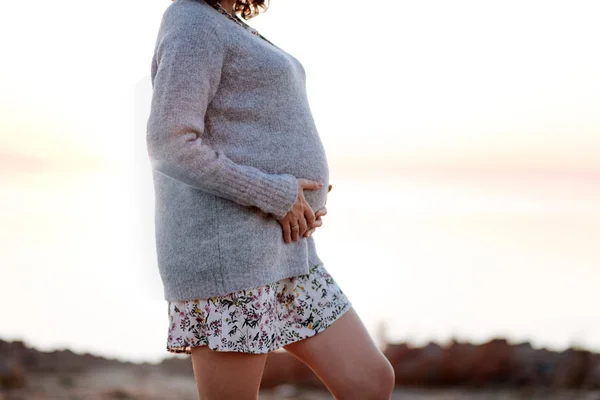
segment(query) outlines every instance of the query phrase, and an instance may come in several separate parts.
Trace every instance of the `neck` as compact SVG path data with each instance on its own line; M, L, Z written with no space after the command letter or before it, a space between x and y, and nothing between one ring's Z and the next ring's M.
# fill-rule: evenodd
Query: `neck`
M234 7L236 0L221 0L220 3L223 8L233 15L234 15Z

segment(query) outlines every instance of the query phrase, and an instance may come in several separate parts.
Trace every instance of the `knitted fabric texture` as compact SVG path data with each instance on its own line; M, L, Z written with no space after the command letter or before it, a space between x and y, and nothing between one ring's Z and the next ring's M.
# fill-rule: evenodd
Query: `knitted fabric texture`
M309 272L309 267L322 262L317 254L313 236L285 244L279 219L291 209L298 195L297 177L323 182L323 188L303 192L314 212L326 204L329 172L325 151L314 122L307 98L304 67L297 59L230 20L202 0L176 0L167 7L160 22L151 67L153 91L147 129L147 148L152 170L155 200L155 237L157 260L166 300L177 301L217 296Z

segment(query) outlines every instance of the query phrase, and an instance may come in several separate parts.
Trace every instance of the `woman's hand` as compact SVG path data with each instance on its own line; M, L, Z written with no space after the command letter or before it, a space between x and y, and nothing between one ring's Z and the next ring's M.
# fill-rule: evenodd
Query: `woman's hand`
M315 212L315 227L308 230L304 233L303 237L306 238L310 236L316 229L318 227L322 226L322 221L321 216L323 216L327 214L327 210L325 206L324 207L320 209ZM328 189L328 193L332 189L332 185L329 185Z
M304 189L315 190L322 188L322 183L301 178L297 178L298 184L298 197L291 210L283 217L277 220L282 225L284 240L287 243L291 243L292 240L297 241L299 236L304 234L309 228L315 227L315 215L310 205L305 199L303 191Z
M322 221L321 216L326 215L327 212L326 207L324 207L315 212L315 222L314 227L309 229L305 232L303 236L304 238L308 238L316 229L318 227L322 226Z

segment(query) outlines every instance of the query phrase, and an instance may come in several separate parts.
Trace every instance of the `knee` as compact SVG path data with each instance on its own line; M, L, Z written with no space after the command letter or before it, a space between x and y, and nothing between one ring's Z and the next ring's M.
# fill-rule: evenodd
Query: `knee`
M352 388L347 399L374 400L389 400L395 387L395 375L393 367L387 358L383 357L380 361L374 365L362 376L357 377L353 385L348 385Z

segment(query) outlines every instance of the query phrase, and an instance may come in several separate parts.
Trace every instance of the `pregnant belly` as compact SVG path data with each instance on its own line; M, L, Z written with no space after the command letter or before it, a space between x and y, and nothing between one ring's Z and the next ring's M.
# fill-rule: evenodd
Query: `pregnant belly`
M306 200L313 210L316 211L326 205L329 181L329 171L326 157L324 151L313 150L312 154L301 150L295 158L295 163L289 166L289 170L286 172L291 174L298 178L303 178L309 180L324 183L320 189L304 189L303 193Z
M325 158L314 155L303 157L296 157L296 163L288 163L286 168L275 172L281 174L286 173L294 176L297 178L301 178L312 181L324 183L322 187L317 189L303 189L304 197L314 212L324 207L327 201L329 180L329 172Z
M284 140L280 143L272 141L267 143L256 141L245 143L245 147L234 146L230 147L222 146L221 150L233 161L242 165L248 165L270 174L289 174L296 177L323 183L321 189L304 189L304 197L314 212L325 206L328 194L329 176L328 163L324 148L317 134L305 136L300 140L295 138L296 142L290 139Z
M322 208L326 205L328 185L328 182L323 182L324 186L320 189L316 190L307 190L309 189L304 190L304 196L307 202L311 207L314 212Z

